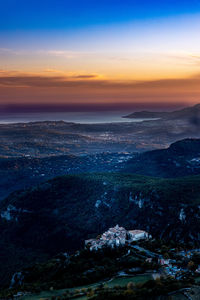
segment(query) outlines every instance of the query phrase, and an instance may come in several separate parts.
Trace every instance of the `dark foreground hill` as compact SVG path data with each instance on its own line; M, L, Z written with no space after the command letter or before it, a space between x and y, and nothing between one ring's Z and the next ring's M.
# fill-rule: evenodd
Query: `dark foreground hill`
M40 183L59 176L73 174L96 172L115 172L123 168L123 163L133 156L134 154L130 155L123 153L102 153L100 154L83 156L67 155L60 155L41 158L31 157L8 157L10 158L0 157L0 200L4 199L12 192L18 190L27 189Z
M112 174L85 174L79 175L59 177L26 191L13 193L5 200L0 203L0 260L1 268L0 283L8 283L12 273L39 260L43 260L61 251L73 251L83 245L84 239L94 237L117 223L129 229L134 228L145 229L155 237L182 241L186 243L199 244L199 238L198 229L200 225L200 176L175 179L159 179L134 175Z
M186 139L174 143L169 148L141 153L135 153L131 154L123 153L104 153L93 155L82 156L68 155L51 156L42 158L28 157L20 157L10 158L0 157L0 200L5 198L12 192L22 189L26 189L30 187L46 181L55 177L70 174L74 174L96 172L115 172L120 171L124 173L130 173L158 177L180 177L200 174L200 139Z
M131 154L123 153L104 153L93 155L82 156L68 155L51 156L42 158L28 157L19 157L11 158L0 157L0 200L5 198L12 192L22 189L26 189L30 187L46 181L55 177L70 174L74 174L96 172L115 172L120 171L124 173L131 173L149 176L160 177L180 177L200 174L200 139L186 139L174 143L169 148L160 150L151 151L143 153L135 153Z
M140 154L129 160L125 163L124 168L122 172L144 175L148 176L165 177L171 178L174 177L179 177L200 174L200 139L186 139L173 143L168 149L156 150L147 152Z

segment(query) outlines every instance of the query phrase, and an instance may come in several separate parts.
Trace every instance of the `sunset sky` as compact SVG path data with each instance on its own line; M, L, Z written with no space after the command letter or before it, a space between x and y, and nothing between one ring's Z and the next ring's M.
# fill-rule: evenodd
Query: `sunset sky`
M39 104L56 105L61 104L82 106L91 104L116 106L138 103L157 103L169 106L200 103L200 1L196 0L173 0L131 0L106 0L81 0L42 0L1 0L0 5L1 16L0 21L0 105L28 105Z

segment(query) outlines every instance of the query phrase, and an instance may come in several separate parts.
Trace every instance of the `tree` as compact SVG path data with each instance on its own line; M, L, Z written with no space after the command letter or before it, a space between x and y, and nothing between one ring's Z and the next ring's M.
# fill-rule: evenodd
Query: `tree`
M93 297L95 293L94 294L94 290L91 289L91 290L87 292L87 297Z
M133 282L129 282L127 285L127 290L133 290L135 286L135 283Z
M193 261L189 261L187 266L190 271L191 269L193 272L196 268L195 263Z

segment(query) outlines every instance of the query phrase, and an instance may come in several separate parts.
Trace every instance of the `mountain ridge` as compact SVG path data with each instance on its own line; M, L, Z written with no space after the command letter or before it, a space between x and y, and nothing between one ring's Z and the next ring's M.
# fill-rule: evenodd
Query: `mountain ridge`
M187 176L200 174L200 139L184 139L171 144L167 149L161 149L140 153L136 156L125 162L124 167L121 171L122 172L143 175L150 176L170 178Z
M146 111L142 111L134 112L128 115L124 116L124 118L152 118L171 119L183 119L194 118L198 116L199 118L200 108L200 103L197 104L193 106L182 108L184 109L177 110L170 112L164 112Z

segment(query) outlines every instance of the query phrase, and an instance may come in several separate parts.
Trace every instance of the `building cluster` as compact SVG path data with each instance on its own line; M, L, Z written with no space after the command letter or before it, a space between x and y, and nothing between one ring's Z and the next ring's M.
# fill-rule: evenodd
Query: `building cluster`
M146 258L146 262L151 263L153 262L158 264L162 267L163 275L165 274L165 275L173 277L179 280L180 279L184 278L185 274L187 274L189 271L191 274L191 270L186 265L186 263L184 263L184 259L186 259L186 261L190 259L192 259L192 255L195 253L199 253L200 252L199 249L192 249L194 250L186 251L182 251L177 254L180 256L182 256L182 266L180 263L180 257L179 260L179 264L177 264L177 259L175 258L173 259L165 258L161 255L157 255L157 253L154 258L152 257L150 257ZM200 266L199 264L195 271L194 269L192 272L198 274L200 273Z
M148 239L150 235L146 232L141 230L132 230L128 231L124 228L119 226L120 225L116 225L116 226L103 233L102 235L95 239L90 239L85 241L85 246L90 249L90 251L98 250L107 247L113 248L126 245L134 241L137 241L143 239Z

